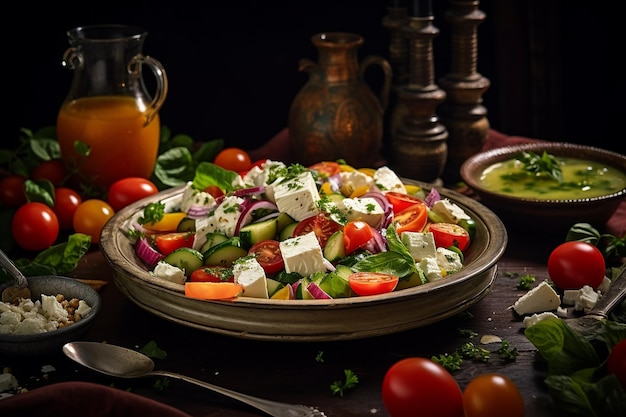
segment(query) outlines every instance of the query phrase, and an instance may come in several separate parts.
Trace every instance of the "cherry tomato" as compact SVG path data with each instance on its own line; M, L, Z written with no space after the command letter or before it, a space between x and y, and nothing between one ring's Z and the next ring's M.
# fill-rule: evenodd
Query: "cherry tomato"
M205 192L216 198L223 196L225 194L223 190L219 187L215 185L209 185L204 189L204 193Z
M323 161L313 165L308 168L311 170L315 170L321 178L327 178L337 174L341 171L339 163L332 161Z
M300 236L310 232L314 232L322 248L324 248L330 236L336 231L341 229L341 225L330 218L328 214L322 212L300 221L295 228L292 237Z
M35 180L48 179L56 188L62 185L68 176L68 172L66 167L62 160L58 159L52 159L50 160L42 161L33 171L31 174L31 179Z
M83 200L81 196L75 191L66 187L57 187L55 190L54 211L58 219L60 228L62 230L71 230L73 227L73 217L76 210Z
M385 196L393 208L393 213L398 213L411 206L422 202L424 201L416 197L411 195L398 192L386 192Z
M26 177L19 175L8 175L0 180L0 204L5 207L10 208L16 208L27 202L24 183L25 184Z
M345 252L346 255L350 254L356 250L365 246L374 236L375 230L367 223L363 221L351 221L344 226L343 237Z
M109 186L107 197L107 202L116 212L129 205L130 204L143 198L158 193L158 189L155 184L145 178L137 177L129 177L118 180Z
M596 289L603 282L605 274L605 260L600 250L592 244L579 241L569 241L561 244L552 251L548 259L548 273L555 286L562 290L569 289L581 289L584 285L588 285Z
M396 287L399 281L399 277L394 275L378 272L354 272L348 276L348 281L353 292L360 296L374 295L392 292Z
M394 215L393 223L396 225L396 232L401 233L406 231L421 232L427 224L428 218L428 209L426 205L422 200L418 203L414 204Z
M155 235L155 243L160 253L164 255L168 255L175 250L183 247L192 248L194 241L194 234L187 232L173 232L160 234Z
M626 389L626 339L623 339L614 345L609 354L607 365L608 372L615 375L624 389Z
M106 201L98 199L89 199L82 202L75 211L73 221L73 227L75 232L90 235L92 239L92 243L99 243L100 234L104 225L115 213L113 209Z
M464 252L470 245L470 235L468 231L460 225L449 223L430 223L427 228L428 231L432 232L436 247L448 248L454 246Z
M234 282L233 268L217 265L215 266L206 266L198 269L192 272L189 278L191 282Z
M382 397L383 403L390 417L463 417L463 393L453 376L442 366L429 359L420 357L409 357L398 361L387 370L382 383Z
M59 222L52 208L45 204L38 202L28 202L18 208L13 216L11 224L11 230L13 238L18 245L22 248L29 251L40 251L49 247L57 240L59 233Z
M495 373L488 373L476 377L469 382L464 391L463 396L463 406L466 417L524 417L524 404L523 399L516 385L508 378L502 375Z
M280 248L280 242L273 240L265 240L255 244L249 249L248 254L253 255L264 270L266 274L272 274L284 269L284 262Z
M251 158L247 152L241 149L233 147L223 149L223 150L218 153L213 162L217 165L225 169L237 172L247 171L251 168L252 164Z

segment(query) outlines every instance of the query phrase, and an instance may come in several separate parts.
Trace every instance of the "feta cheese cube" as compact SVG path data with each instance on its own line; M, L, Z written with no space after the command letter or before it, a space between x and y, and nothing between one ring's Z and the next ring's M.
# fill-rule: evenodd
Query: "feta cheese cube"
M556 308L560 306L561 302L560 296L556 292L548 283L547 281L543 281L534 288L530 290L516 301L512 307L517 314L521 315L556 310Z
M277 181L269 187L272 191L278 210L291 216L294 220L299 221L319 213L319 209L316 203L321 199L314 179L311 173L307 171L296 177L283 182Z
M196 222L196 235L202 236L210 232L215 232L222 233L229 237L233 237L238 219L241 213L240 210L240 205L244 202L244 198L233 196L227 196L222 201L215 209L214 212L200 223Z
M401 235L401 241L407 248L413 257L415 261L420 261L424 258L437 258L437 251L432 232L403 232Z
M457 272L461 270L463 266L460 255L458 253L443 247L440 247L436 249L437 255L437 261L440 267L445 271L447 275Z
M359 220L364 221L374 228L378 228L382 222L385 216L384 211L376 199L369 197L362 198L345 198L339 201L334 204L345 217L346 222Z
M456 224L462 219L469 220L471 217L465 213L465 211L459 206L448 199L444 198L439 200L433 204L431 210L441 218L444 222Z
M284 240L280 244L280 248L285 265L286 272L294 272L306 277L311 275L316 272L325 272L326 268L321 247L317 238L314 232Z
M377 169L374 174L373 179L377 187L383 192L397 192L405 194L407 193L406 187L396 173L387 166L384 166Z
M211 207L215 205L216 201L214 197L210 194L202 191L197 190L192 187L192 182L188 182L182 196L181 207L181 211L186 212L193 206L200 206Z
M184 284L186 280L185 271L164 261L159 261L152 272L152 275L158 278L166 280L172 282L180 284Z
M429 282L435 281L443 278L443 274L439 265L436 258L427 257L422 259L419 263L419 267L424 273Z
M265 272L257 260L253 257L247 257L242 259L235 261L233 265L234 282L241 284L244 288L243 295L249 297L269 299L267 287L267 282Z
M342 187L354 190L360 188L371 188L375 186L374 179L368 175L362 172L354 170L356 171L349 171L341 172L340 175Z

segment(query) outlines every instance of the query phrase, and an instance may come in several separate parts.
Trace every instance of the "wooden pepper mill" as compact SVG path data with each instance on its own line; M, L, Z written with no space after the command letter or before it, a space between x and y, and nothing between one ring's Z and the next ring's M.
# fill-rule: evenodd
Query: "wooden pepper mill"
M447 131L444 125L440 123L435 112L437 106L445 100L447 94L434 83L434 69L432 40L439 34L439 30L434 26L431 0L413 0L409 6L409 22L402 28L402 32L408 40L409 56L409 82L397 91L399 100L406 108L406 114L402 115L400 124L391 134L391 166L403 177L429 182L438 180L443 171L447 156Z
M477 72L477 27L485 18L485 14L478 9L479 0L450 0L450 7L445 14L445 18L451 25L452 56L451 61L451 71L439 80L439 84L446 91L447 99L441 106L439 110L442 122L448 131L448 159L443 177L446 183L454 183L460 179L459 168L467 158L481 151L483 145L488 136L490 126L487 117L487 110L482 104L482 96L490 85L490 81Z

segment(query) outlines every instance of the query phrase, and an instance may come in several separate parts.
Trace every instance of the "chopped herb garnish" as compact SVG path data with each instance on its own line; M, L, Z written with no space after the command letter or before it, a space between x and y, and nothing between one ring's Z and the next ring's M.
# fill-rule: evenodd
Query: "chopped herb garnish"
M137 221L140 225L147 224L154 224L161 220L164 216L165 204L160 201L154 203L150 203L145 207L143 212L143 216L139 217Z
M530 151L525 151L520 153L515 159L524 164L524 170L535 175L540 175L544 174L558 181L559 183L562 182L562 173L560 161L554 156L545 151L540 155Z
M334 395L344 396L345 391L355 388L359 381L357 375L352 371L348 369L344 370L345 379L336 381L331 384L330 388L333 394Z

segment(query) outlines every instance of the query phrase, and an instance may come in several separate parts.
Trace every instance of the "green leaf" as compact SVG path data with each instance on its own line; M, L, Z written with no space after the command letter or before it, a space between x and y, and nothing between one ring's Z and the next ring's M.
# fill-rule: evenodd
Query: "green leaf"
M238 175L236 172L224 169L217 165L210 162L201 162L196 169L196 173L193 179L193 187L199 190L203 190L212 185L216 185L227 193L234 189L233 182Z
M203 161L213 161L217 155L224 147L224 143L225 143L223 139L216 139L207 142L203 142L199 148L195 151L193 155L193 159L195 163L199 163Z
M195 168L190 151L184 147L175 147L165 152L157 157L154 172L155 177L164 184L171 187L182 185L192 180L195 174Z
M49 180L45 179L37 180L29 180L29 179L25 181L25 190L28 201L33 202L40 202L54 209L55 187Z
M80 233L74 233L68 237L66 242L54 245L47 249L41 252L34 258L33 262L38 264L50 266L56 269L56 273L60 275L66 274L74 270L82 257L89 251L92 239L91 236Z

